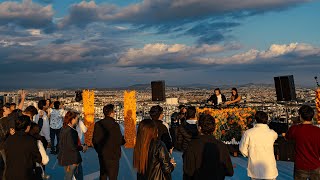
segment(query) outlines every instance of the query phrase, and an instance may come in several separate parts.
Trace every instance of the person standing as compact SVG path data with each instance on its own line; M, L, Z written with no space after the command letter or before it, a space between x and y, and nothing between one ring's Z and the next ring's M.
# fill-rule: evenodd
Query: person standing
M168 150L172 153L173 146L172 139L169 132L169 126L164 122L163 121L164 114L163 113L163 109L161 106L157 105L152 107L151 108L149 112L151 119L155 121L158 131L158 139L165 143L166 146Z
M59 143L60 131L63 125L63 120L66 113L65 110L60 108L60 104L61 105L59 101L55 101L54 104L54 110L53 108L50 117L50 134L51 150L51 154L58 154L59 149L58 145ZM55 147L55 144L55 137L57 137L57 143Z
M199 120L199 136L191 140L188 147L184 153L183 158L183 162L184 180L224 180L226 176L233 176L234 171L228 149L226 145L221 141L216 139L213 135L215 128L215 119L210 115L203 115Z
M119 162L121 155L121 146L125 144L125 142L121 133L119 124L115 121L114 117L115 113L114 109L114 105L110 104L104 106L103 111L105 118L95 123L92 142L96 151L98 155L100 168L100 180L107 180L108 177L111 180L117 180L119 169Z
M145 119L139 123L137 135L137 140L136 144L134 148L133 163L134 168L137 170L137 180L171 180L171 174L174 169L175 165L174 161L171 157L164 143L157 139L157 129L156 125L154 121L150 119Z
M177 147L177 136L178 128L180 125L180 124L184 123L186 119L185 118L186 110L187 112L186 106L182 105L179 105L178 109L179 107L180 112L174 112L171 116L170 132L170 137L171 135L173 146L176 147Z
M246 157L248 157L248 176L252 179L276 179L278 173L275 156L274 155L274 143L278 137L278 134L267 125L268 120L268 116L265 112L257 111L255 115L255 119L257 124L252 128L246 131L242 137L239 148L240 152Z
M312 120L314 116L314 110L310 106L304 105L300 107L299 111L300 120L303 122L300 124L291 126L285 136L286 139L295 141L295 150L296 152L295 159L294 180L304 180L308 179L315 180L320 180L320 128L312 124Z
M46 111L46 100L40 100L38 103L38 109L39 109L38 113L35 117L34 122L38 124L40 129L40 135L44 137L49 145L51 140L50 137L50 129L49 120Z
M192 106L189 106L186 113L186 122L183 123L179 126L177 136L177 149L180 151L185 151L188 147L189 143L194 137L198 136L198 119L196 115L196 108Z
M42 158L37 145L37 141L34 138L27 134L30 129L31 120L30 120L29 116L23 115L15 119L15 133L7 138L4 147L6 156L6 160L5 179L8 180L32 180L36 179L34 171L35 163L42 163Z
M47 141L40 135L40 129L39 125L34 122L31 122L30 130L28 133L30 136L34 138L37 142L38 148L42 158L42 163L36 163L35 172L36 180L50 179L49 178L51 177L49 175L45 174L45 165L47 165L49 161L49 158L46 152Z
M77 131L75 128L78 123L78 118L79 114L75 112L70 111L66 113L63 124L63 127L61 131L61 138L59 142L59 148L58 159L59 165L63 166L65 171L65 175L64 179L67 180L72 180L73 176L78 180L83 180L83 175L82 166L81 164L82 160L79 150L84 152L89 148L85 145L81 145L79 139Z
M4 111L2 107L0 109L0 117L1 115L0 122L0 179L2 179L4 175L5 165L5 157L4 145L6 140L9 135L10 128L9 127L9 121L7 117L2 117Z

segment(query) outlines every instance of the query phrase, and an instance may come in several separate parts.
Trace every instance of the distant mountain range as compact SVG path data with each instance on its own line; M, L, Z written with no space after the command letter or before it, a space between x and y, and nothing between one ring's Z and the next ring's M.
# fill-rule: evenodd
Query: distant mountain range
M192 84L174 85L166 84L166 88L173 88L192 89L212 89L216 88L225 89L230 89L233 87L240 88L253 86L268 87L274 87L274 84L253 83L249 83L240 85L218 85L208 84L194 83L196 84ZM150 90L151 88L151 84L149 83L147 84L136 84L125 87L102 88L94 88L90 87L89 89L103 90ZM75 90L88 89L88 87L71 87L69 88L59 88L57 89L64 90ZM0 88L1 91L7 91L18 90L16 89L4 88ZM45 90L42 88L30 88L27 90ZM302 86L296 85L296 87L310 88L314 88L315 87L306 86Z

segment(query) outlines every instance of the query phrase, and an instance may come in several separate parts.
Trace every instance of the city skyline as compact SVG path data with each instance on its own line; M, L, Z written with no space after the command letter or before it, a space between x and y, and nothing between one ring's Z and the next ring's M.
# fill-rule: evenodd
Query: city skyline
M316 18L320 16L320 2L307 0L239 1L231 0L227 3L221 0L102 0L88 1L66 0L62 1L52 0L13 0L0 2L0 69L2 80L0 88L75 88L79 87L94 88L106 88L125 87L136 84L145 84L155 80L165 80L168 85L176 86L190 84L231 85L235 86L251 83L273 84L273 76L294 75L296 85L304 86L315 86L314 76L319 76L320 60L320 34L318 30L320 26Z

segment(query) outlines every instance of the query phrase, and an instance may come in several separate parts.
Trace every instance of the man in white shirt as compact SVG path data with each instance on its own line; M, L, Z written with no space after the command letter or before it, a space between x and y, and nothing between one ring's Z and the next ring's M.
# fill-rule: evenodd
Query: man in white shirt
M50 128L51 150L51 154L58 154L58 147L59 141L60 131L63 125L64 117L66 113L66 111L65 110L60 108L60 104L61 105L59 101L55 101L54 104L54 108L51 113L50 116ZM57 142L55 146L55 143L55 137L57 137Z
M277 133L269 128L267 124L268 120L268 116L265 112L257 111L255 117L257 124L253 128L246 131L243 136L241 140L239 149L244 156L248 158L248 176L252 179L274 179L278 176L278 172L275 158L274 153L274 148L273 146L275 141L278 137Z
M34 121L34 122L38 124L41 131L40 130L40 135L45 137L45 138L49 145L50 143L50 132L49 119L46 112L46 100L40 100L38 103L38 107L39 111L37 115L35 116Z

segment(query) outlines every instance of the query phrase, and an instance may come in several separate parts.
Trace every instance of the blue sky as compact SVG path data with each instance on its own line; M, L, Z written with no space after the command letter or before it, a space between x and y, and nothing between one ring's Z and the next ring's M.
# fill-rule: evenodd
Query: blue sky
M293 74L297 85L314 85L314 76L319 75L320 61L320 23L318 23L320 15L320 2L305 0L270 0L266 1L246 0L110 0L83 1L72 0L14 0L10 1L0 1L0 75L4 80L0 88L20 88L109 87L127 86L138 83L148 83L153 80L165 80L170 85L178 85L198 83L210 84L217 86L226 84L237 85L248 83L273 83L273 76Z

